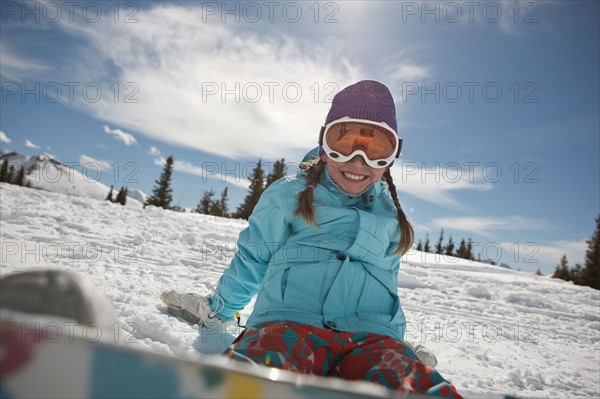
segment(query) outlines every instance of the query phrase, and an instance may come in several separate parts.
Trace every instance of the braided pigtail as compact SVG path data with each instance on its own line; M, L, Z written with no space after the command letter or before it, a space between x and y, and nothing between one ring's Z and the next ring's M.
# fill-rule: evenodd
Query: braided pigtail
M313 204L313 189L316 187L325 168L326 163L320 159L306 162L306 169L301 166L307 173L307 188L298 194L298 205L292 216L300 216L307 224L316 225L315 212Z
M408 252L414 241L414 231L402 208L397 195L396 187L393 181L389 168L388 167L383 176L386 181L392 198L397 210L397 217L399 222L401 239L399 244L394 253L396 255L403 255Z

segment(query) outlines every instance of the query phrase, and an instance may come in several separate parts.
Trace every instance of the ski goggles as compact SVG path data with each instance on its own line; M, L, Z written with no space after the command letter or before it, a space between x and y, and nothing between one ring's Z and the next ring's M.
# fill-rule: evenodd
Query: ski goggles
M400 155L402 140L387 124L345 117L332 122L323 127L320 134L319 143L329 157L338 162L347 162L359 154L368 166L378 169L387 167Z

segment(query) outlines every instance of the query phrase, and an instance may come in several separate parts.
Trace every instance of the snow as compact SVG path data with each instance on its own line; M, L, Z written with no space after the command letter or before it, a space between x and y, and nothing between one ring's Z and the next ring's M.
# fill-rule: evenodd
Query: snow
M438 370L468 398L492 398L510 394L523 398L571 397L576 398L600 396L600 291L549 278L480 263L413 251L403 259L398 290L408 322L407 340L427 346L438 356ZM51 268L76 271L87 275L113 304L120 327L133 334L132 345L141 349L179 356L202 355L220 353L239 331L229 331L225 334L208 334L197 326L192 326L168 315L159 298L160 292L173 288L207 295L216 285L219 277L233 256L238 233L246 226L247 222L204 215L166 211L152 207L125 207L109 202L14 186L1 183L0 187L1 275L31 269ZM248 317L253 306L253 301L242 311L242 321Z

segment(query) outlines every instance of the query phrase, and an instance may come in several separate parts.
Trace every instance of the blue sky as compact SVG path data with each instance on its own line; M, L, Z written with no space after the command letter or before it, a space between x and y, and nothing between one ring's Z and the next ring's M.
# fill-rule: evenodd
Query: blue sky
M599 3L595 1L376 2L342 1L334 2L26 2L2 2L0 48L2 91L0 123L2 149L13 149L31 155L46 151L64 162L86 166L84 172L108 185L135 187L150 193L167 155L175 156L174 203L194 208L204 190L229 188L230 208L236 208L247 191L247 177L259 157L269 165L284 156L292 174L305 153L314 146L333 93L360 79L377 79L387 84L395 95L399 130L405 141L401 160L392 169L402 203L416 228L417 237L436 240L441 227L455 239L471 237L482 255L527 271L551 272L565 252L571 264L581 262L600 207Z

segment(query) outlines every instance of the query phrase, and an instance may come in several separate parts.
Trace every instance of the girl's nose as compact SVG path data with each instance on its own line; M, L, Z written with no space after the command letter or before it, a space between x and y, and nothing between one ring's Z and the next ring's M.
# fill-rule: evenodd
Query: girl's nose
M348 163L355 164L362 166L366 166L366 164L363 158L360 154L356 154L349 162L348 160Z

